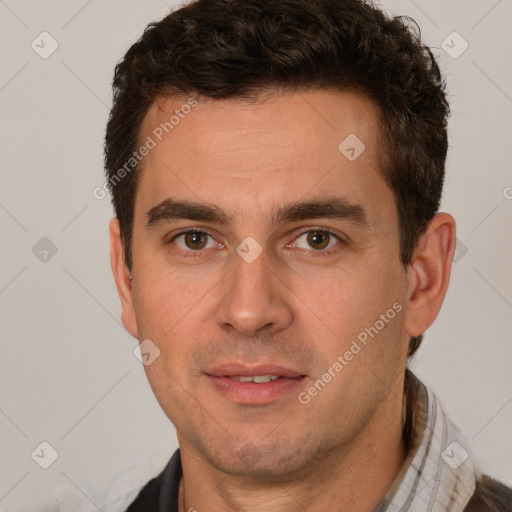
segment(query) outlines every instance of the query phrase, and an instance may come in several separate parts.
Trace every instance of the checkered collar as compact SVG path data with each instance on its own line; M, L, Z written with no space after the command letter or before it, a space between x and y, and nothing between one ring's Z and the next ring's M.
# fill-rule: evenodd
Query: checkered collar
M474 493L476 485L476 479L473 461L468 445L460 433L448 419L434 393L425 386L408 370L406 374L407 393L413 394L407 402L411 404L408 414L412 415L412 428L409 453L400 473L381 504L376 508L374 512L462 512Z

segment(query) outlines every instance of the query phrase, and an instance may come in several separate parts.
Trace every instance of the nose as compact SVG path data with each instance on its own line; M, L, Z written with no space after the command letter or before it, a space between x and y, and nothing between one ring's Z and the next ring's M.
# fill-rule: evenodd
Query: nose
M235 259L233 270L226 276L216 314L217 324L223 329L233 334L238 334L248 337L253 337L265 330L269 333L289 327L293 318L293 314L290 303L290 293L278 272L277 266L271 267L264 251L256 260L249 263L237 255L233 255Z

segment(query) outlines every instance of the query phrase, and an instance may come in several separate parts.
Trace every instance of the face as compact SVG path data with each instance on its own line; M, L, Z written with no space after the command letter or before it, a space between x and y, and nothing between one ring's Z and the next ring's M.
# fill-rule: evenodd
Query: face
M136 197L133 236L133 263L132 304L124 306L123 321L133 335L158 347L160 355L144 369L160 405L176 427L181 448L198 455L218 469L232 473L281 477L299 472L328 453L343 452L382 411L400 411L399 385L404 371L408 338L403 330L408 278L399 256L398 222L393 193L383 179L379 168L378 111L371 101L353 93L313 91L305 93L273 96L260 104L201 100L166 133L157 130L187 99L166 98L154 103L143 122L141 141L149 136L157 143L144 159Z

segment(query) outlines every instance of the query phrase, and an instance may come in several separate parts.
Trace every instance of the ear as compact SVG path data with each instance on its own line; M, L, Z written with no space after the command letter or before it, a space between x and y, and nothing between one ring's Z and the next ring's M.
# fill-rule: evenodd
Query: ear
M121 301L122 311L122 323L130 334L134 337L138 339L138 332L135 311L133 303L133 289L132 282L130 278L131 273L126 263L123 243L118 219L114 218L110 223L110 255L111 265L118 293Z
M446 213L439 213L430 221L424 234L420 237L411 262L408 267L409 297L406 313L405 330L409 336L418 336L426 331L434 321L440 311L449 283L452 261L455 253L456 239L456 227L454 218Z

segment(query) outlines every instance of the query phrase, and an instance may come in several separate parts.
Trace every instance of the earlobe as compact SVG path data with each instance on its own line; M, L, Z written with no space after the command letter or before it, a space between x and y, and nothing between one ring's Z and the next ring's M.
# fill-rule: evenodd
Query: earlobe
M438 314L446 294L450 277L452 260L455 252L455 221L451 215L444 213L438 213L429 223L425 232L420 238L408 269L409 283L409 296L406 315L405 326L406 333L410 336L417 336L426 331L434 321Z
M110 257L112 270L122 307L122 321L124 326L133 337L138 338L138 332L135 311L133 301L133 288L130 269L128 267L125 260L124 248L118 218L113 218L110 223Z

